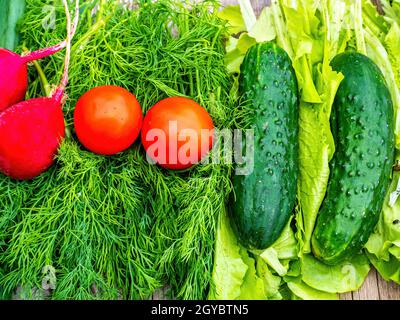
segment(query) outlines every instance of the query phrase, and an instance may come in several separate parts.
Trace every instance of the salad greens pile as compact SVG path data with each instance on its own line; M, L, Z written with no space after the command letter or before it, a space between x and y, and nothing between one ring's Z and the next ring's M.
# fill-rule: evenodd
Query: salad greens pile
M376 62L385 75L396 109L396 145L399 150L399 117L397 112L400 108L399 89L400 53L399 2L382 1L384 16L380 15L376 7L368 0L326 0L322 1L308 0L273 0L270 6L265 8L256 20L249 1L241 0L240 5L226 8L220 14L221 18L227 20L231 35L227 44L226 62L228 69L236 78L232 91L237 93L240 66L248 49L257 42L274 41L290 55L299 83L301 99L299 113L300 130L299 134L300 144L299 157L300 175L297 194L298 202L293 219L277 242L263 252L249 251L241 247L232 231L227 215L221 216L218 228L212 290L209 299L338 299L337 294L357 290L363 283L370 269L370 261L384 278L399 282L400 268L400 209L398 201L391 208L388 195L378 227L366 246L364 251L350 260L335 266L328 266L315 259L312 255L310 241L320 206L325 196L330 171L329 162L336 151L329 122L332 105L343 76L331 69L330 62L333 57L346 50L354 50L366 54ZM392 191L396 190L400 176L395 173L392 182Z

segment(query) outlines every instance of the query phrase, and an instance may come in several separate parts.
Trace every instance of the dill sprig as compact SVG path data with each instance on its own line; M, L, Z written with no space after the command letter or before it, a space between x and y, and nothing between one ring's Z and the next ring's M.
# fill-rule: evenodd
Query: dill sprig
M204 165L182 172L168 171L147 163L144 151L138 143L128 151L112 157L102 157L84 151L72 134L61 146L56 164L46 173L31 182L16 182L0 176L0 264L5 268L0 284L9 294L18 287L41 288L43 278L43 267L52 265L56 270L56 284L51 293L52 299L147 299L158 288L168 285L174 298L191 299L206 298L212 272L215 230L219 215L224 212L227 195L230 190L230 165ZM111 84L122 86L134 93L146 111L158 101L168 96L181 95L194 99L208 110L218 128L227 127L231 122L234 99L229 94L232 84L224 65L224 38L227 30L217 16L218 2L213 0L202 1L195 4L179 0L138 1L136 10L130 11L119 6L116 1L88 1L82 1L80 24L73 43L67 103L64 108L68 128L73 133L73 111L77 99L88 90L98 85ZM22 42L28 48L44 47L65 38L65 24L61 1L27 0L26 14L20 27ZM42 61L41 66L50 84L57 84L61 71L63 55L59 53ZM44 5L55 5L55 29L44 30L42 23L48 13L42 10ZM35 70L31 68L29 97L43 95L40 80ZM100 4L100 10L93 14L93 8Z

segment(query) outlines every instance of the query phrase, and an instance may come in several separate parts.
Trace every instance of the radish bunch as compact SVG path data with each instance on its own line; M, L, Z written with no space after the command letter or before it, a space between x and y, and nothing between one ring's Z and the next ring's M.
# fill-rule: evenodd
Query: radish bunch
M65 126L62 108L62 101L67 83L71 49L71 41L74 36L79 16L79 0L76 0L75 17L74 24L71 20L67 0L63 0L66 12L67 24L67 38L65 42L51 48L38 51L22 57L5 50L0 50L0 68L6 68L6 75L0 83L0 111L4 109L0 114L0 172L14 179L21 180L31 180L44 172L53 164L56 153L61 142L65 136ZM61 50L65 46L66 52L63 77L60 84L50 97L43 97L20 102L25 94L27 81L26 66L27 62L43 57ZM2 95L6 90L7 94ZM16 104L9 106L17 101Z
M23 100L27 91L28 77L27 64L32 61L51 55L62 49L63 43L56 46L38 52L34 52L25 56L21 56L13 52L3 48L0 48L0 72L2 76L0 79L0 111L2 111L14 104Z

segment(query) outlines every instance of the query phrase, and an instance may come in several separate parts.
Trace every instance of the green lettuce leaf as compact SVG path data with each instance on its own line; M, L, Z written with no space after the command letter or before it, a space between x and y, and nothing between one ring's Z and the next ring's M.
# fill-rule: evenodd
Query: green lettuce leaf
M338 296L335 294L325 292L317 290L309 286L300 280L293 280L289 282L288 281L287 285L291 292L293 293L294 297L291 298L293 299L310 300L337 300Z
M382 42L387 33L390 26L386 21L385 16L381 15L376 8L372 1L367 0L363 0L362 8L363 12L363 21L366 26L371 29L371 30Z
M369 254L368 256L370 261L377 270L382 277L387 281L393 281L396 283L400 284L400 259L395 257L392 255L389 256L389 260L386 261L384 260L379 259L374 255Z
M395 18L397 18L397 21L399 25L400 23L400 1L398 0L393 0L392 5L393 10Z
M394 105L395 116L396 122L395 126L396 144L396 148L400 150L400 116L399 112L400 102L400 91L395 79L395 75L393 69L389 56L384 46L368 27L366 27L365 37L367 44L367 52L369 57L377 64L384 75L386 80L387 85L391 93L392 98Z
M238 298L240 300L264 300L268 298L265 291L265 287L264 280L258 275L255 264L255 259L250 257L245 249L242 249L241 252L243 261L247 264L248 268L242 285L240 289L240 294Z
M288 266L285 266L279 259L277 251L273 248L272 247L267 249L260 255L263 260L281 276L283 276L287 273L288 269Z
M400 87L400 29L399 25L395 22L394 21L390 29L385 38L385 45L387 50L389 54L389 58L394 72L394 76L398 87Z
M323 108L310 104L302 102L300 106L299 119L301 126L299 132L299 139L300 143L299 152L299 162L300 174L298 183L299 187L298 196L301 208L296 216L298 230L297 237L301 243L302 252L307 253L311 252L311 238L320 206L324 198L330 173L329 166L329 161L334 148L330 136L331 136L329 122L325 119L329 116Z
M227 24L230 29L229 30L230 33L235 34L245 31L247 31L246 27L239 5L235 5L237 6L227 6L222 10L220 11L218 15L222 20L226 20Z
M309 5L314 1L299 1L296 7L292 7L293 1L282 1L283 12L286 22L285 29L276 33L286 38L288 33L290 36L290 41L292 49L287 51L292 53L293 66L295 70L299 85L302 101L312 103L322 103L314 83L313 79L311 54L315 49L315 44L319 42L315 41L314 36L318 31L319 21L315 16L315 8ZM276 23L277 28L282 28L285 22ZM276 16L275 21L279 20L281 16ZM282 44L287 41L279 40Z
M396 21L399 25L400 23L400 1L398 0L380 0L381 5L385 14L385 17L390 18L390 19ZM367 0L363 0L365 1Z
M282 278L274 274L273 273L265 262L259 257L257 257L257 272L259 276L263 279L264 285L264 292L266 297L270 300L280 300L283 298L280 292L280 290L282 283Z
M332 106L338 87L343 79L342 75L333 71L329 64L331 56L335 55L338 45L340 28L338 26L340 19L337 12L344 14L339 1L330 4L335 15L329 17L328 3L325 2L320 10L325 14L325 20L320 21L317 17L316 9L312 10L305 8L316 8L315 2L307 0L297 9L285 6L285 13L287 21L296 21L307 15L306 21L297 29L295 23L288 23L291 38L297 39L291 41L294 45L295 58L303 57L303 61L294 64L298 77L309 80L299 82L300 88L303 92L308 89L309 93L302 96L299 111L299 122L300 126L299 135L300 146L299 151L299 166L300 170L298 195L300 207L296 214L297 228L297 236L302 252L307 253L311 251L310 241L320 206L324 198L330 173L329 164L335 149L333 138L331 133L329 120ZM304 51L304 46L310 49ZM307 47L301 43L308 43ZM319 34L325 34L321 38Z
M248 49L256 43L255 39L249 36L248 33L242 33L238 39L234 37L229 37L227 45L227 52L225 56L225 62L228 72L234 74L240 74L240 67L244 59L246 53Z
M390 194L395 191L396 191L400 177L400 173L396 172L393 177L392 183L385 201L381 216L375 231L369 240L365 247L367 250L369 259L385 280L392 280L400 284L400 213L400 201L395 202L393 206L389 205Z
M248 270L242 286L240 299L281 299L280 289L283 283L281 277L287 274L290 265L290 261L297 258L297 243L292 229L290 225L290 220L279 238L271 247L264 251L250 253L256 258L251 258L245 249L241 250L243 261L248 265Z
M273 25L272 18L272 12L270 7L265 7L262 11L258 19L251 30L249 30L248 35L253 38L254 38L257 43L262 43L262 42L274 40L276 38L276 34L275 29Z
M248 261L244 261L240 251L241 249L231 228L227 215L221 215L217 230L215 250L215 256L214 267L212 277L212 284L208 298L211 300L233 300L238 298L242 294L241 289L245 278L249 279L248 271L249 267Z
M212 285L207 299L214 300L233 300L238 299L243 300L278 299L282 298L279 292L281 284L281 278L273 273L265 262L257 255L254 256L238 244L237 239L232 230L227 216L223 215L219 223L216 242L215 257L215 263L212 278ZM282 236L280 242L277 242L278 251L279 255L285 257L297 254L290 247L295 244L293 235L289 236L290 232L287 231L288 235Z
M396 190L398 185L398 181L400 177L400 172L394 172L393 179L384 203L380 221L379 221L375 232L366 245L366 249L371 253L384 260L388 260L388 252L389 248L393 245L400 247L399 243L400 241L400 201L397 201L392 208L389 204L390 194Z
M277 253L277 257L281 260L289 260L297 258L298 252L298 247L294 232L291 227L292 221L290 220L280 236L277 241L273 244L271 248Z
M329 266L319 261L311 255L304 255L302 261L302 279L304 283L313 288L321 291L333 293L343 293L358 290L362 285L369 272L370 268L369 262L367 258L364 254L354 256L350 261L341 263L341 264L334 266Z
M219 16L228 22L228 26L230 26L233 34L238 32L242 32L238 38L234 36L230 37L227 44L226 49L225 63L229 72L239 74L240 72L240 67L249 48L259 42L270 41L276 38L275 30L272 26L271 17L272 13L269 7L264 8L259 17L253 24L252 15L247 7L246 11L249 17L246 20L252 20L249 22L245 23L245 20L242 16L240 6L228 6L220 12ZM251 29L247 29L248 25L252 25Z
M241 251L243 261L247 264L248 268L240 290L239 300L278 300L282 299L280 292L282 281L281 277L276 275L270 270L268 266L259 256L251 257L250 256L246 249L242 248Z
M275 243L269 248L260 253L260 258L280 276L284 276L288 272L289 266L288 261L297 258L298 250L297 246L297 242L293 231L291 227L291 220L287 225L281 235Z

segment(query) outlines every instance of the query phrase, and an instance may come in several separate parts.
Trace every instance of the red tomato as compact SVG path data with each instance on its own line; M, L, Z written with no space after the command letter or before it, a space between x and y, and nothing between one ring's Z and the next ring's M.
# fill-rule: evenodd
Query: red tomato
M143 145L149 158L164 168L178 170L188 168L197 163L211 150L213 144L214 132L214 127L212 119L206 110L198 104L190 99L179 97L173 97L161 101L151 108L144 119L141 137Z
M140 132L143 119L142 111L140 105L135 96L125 89L117 86L101 86L92 89L86 93L78 100L74 114L74 124L77 135L81 143L88 149L96 154L107 155L113 155L128 149L135 141L138 137Z

